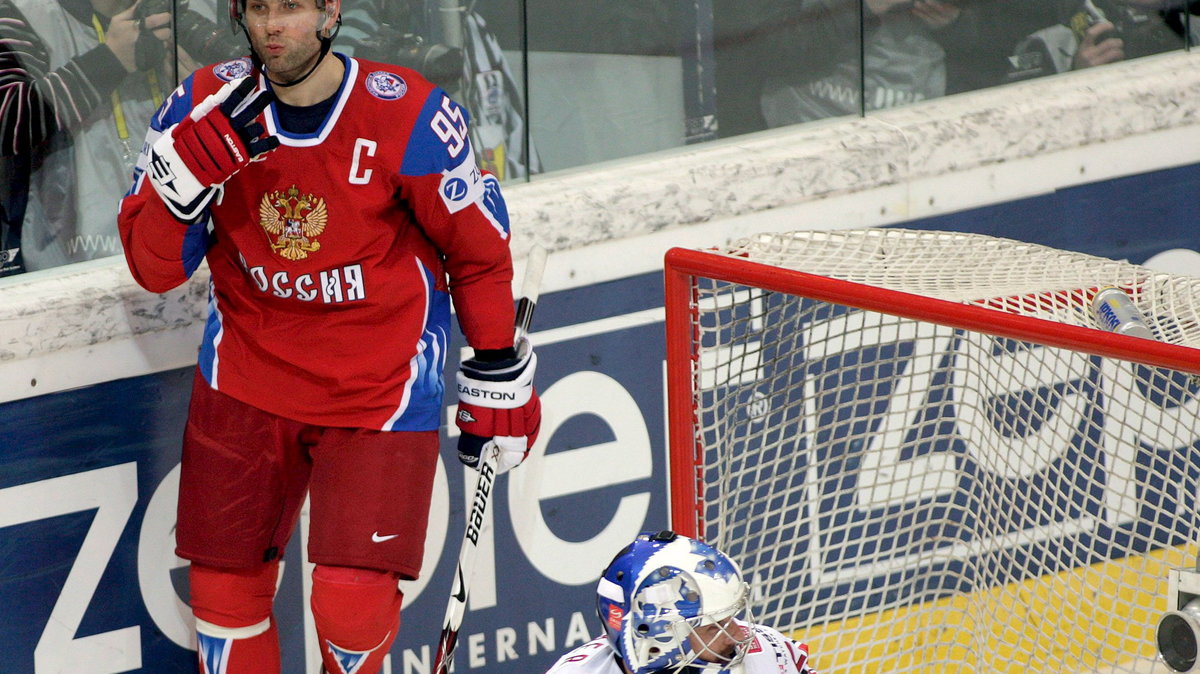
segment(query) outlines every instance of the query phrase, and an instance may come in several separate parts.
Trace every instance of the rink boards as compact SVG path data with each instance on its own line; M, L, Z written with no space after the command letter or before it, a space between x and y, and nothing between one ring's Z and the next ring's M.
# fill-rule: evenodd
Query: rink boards
M662 528L668 522L665 450L661 272L650 263L668 237L655 236L652 245L636 239L605 244L605 259L632 261L630 265L585 283L551 282L543 293L533 328L540 363L538 381L546 413L541 442L527 465L499 481L492 526L484 536L477 579L461 635L456 671L504 674L544 670L558 653L584 642L599 629L592 607L594 582L605 561L638 530ZM0 407L5 450L0 459L0 614L9 618L0 629L2 671L193 672L190 627L181 599L186 596L186 568L171 552L178 451L191 373L184 367L8 403ZM1195 165L1061 190L1054 193L902 224L907 227L983 232L1142 263L1169 249L1200 250L1193 212L1200 167ZM388 672L427 673L446 603L469 491L467 477L447 447L438 471L425 577L407 588L402 632L392 652ZM306 616L302 528L288 549L277 608L287 672L313 671L313 637ZM1162 587L1145 588L1146 614L1123 617L1131 634L1156 619ZM550 266L595 267L595 250L551 255ZM1120 573L1123 559L1094 566L1095 582ZM1081 635L1036 632L1065 646ZM783 217L771 226L781 230L806 226ZM892 614L863 619L905 624ZM1164 588L1167 568L1182 560L1162 559ZM962 598L929 598L950 606ZM818 632L813 655L821 663ZM1032 600L1031 610L1053 610Z

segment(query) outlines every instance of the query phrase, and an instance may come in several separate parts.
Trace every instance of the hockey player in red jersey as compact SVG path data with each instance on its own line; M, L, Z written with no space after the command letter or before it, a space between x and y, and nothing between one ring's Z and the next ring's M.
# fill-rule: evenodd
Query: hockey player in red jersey
M563 655L546 674L664 674L672 672L691 674L816 674L808 660L807 645L796 642L773 629L752 622L747 605L750 590L734 560L705 543L667 531L642 534L615 556L601 575L597 589L597 611L605 634Z
M156 114L118 218L128 265L141 286L158 293L183 284L206 259L211 275L209 308L185 431L178 513L177 554L191 561L190 584L202 672L231 674L279 672L280 654L272 607L280 561L306 494L312 499L308 557L313 563L311 605L325 669L332 674L377 673L399 629L402 596L396 583L419 575L437 456L452 301L473 356L460 367L459 458L473 466L487 439L501 445L500 471L520 464L539 431L540 409L533 383L536 360L527 342L514 344L508 214L496 178L477 169L463 108L412 70L348 57L330 50L340 22L340 0L229 0L231 22L250 40L251 57L203 67L186 79Z

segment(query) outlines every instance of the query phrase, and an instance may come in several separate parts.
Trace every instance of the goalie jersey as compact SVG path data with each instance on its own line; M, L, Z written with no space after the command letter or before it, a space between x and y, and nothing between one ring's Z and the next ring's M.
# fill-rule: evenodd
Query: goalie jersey
M246 58L204 67L185 80L156 114L118 218L127 262L136 280L149 291L164 292L185 282L206 259L210 272L208 315L199 355L199 369L211 387L260 409L309 424L389 430L436 430L441 422L444 362L449 340L451 295L466 342L478 350L511 347L513 310L507 210L495 177L479 170L470 144L467 113L447 95L410 69L332 54L345 65L343 81L318 129L311 133L293 133L281 128L278 102L272 103L258 119L282 144L228 179L196 223L183 224L172 216L144 175L148 149L159 136L227 82L246 76L271 86Z
M743 668L738 674L818 674L809 666L807 645L799 643L766 626L754 625L755 638L741 664ZM623 670L617 659L617 654L610 645L607 636L600 636L562 656L545 674L623 674Z

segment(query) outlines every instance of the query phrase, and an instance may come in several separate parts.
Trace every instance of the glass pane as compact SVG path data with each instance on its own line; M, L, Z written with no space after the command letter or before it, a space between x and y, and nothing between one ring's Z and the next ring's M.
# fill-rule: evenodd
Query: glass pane
M1189 7L1188 11L1183 13L1183 32L1186 37L1186 42L1185 49L1190 49L1200 44L1200 26L1196 21L1200 18L1197 14L1200 10L1200 4L1194 0L1189 0L1187 4Z
M477 2L462 0L438 0L441 16L453 16L453 7L460 7L466 63L461 93L457 94L472 116L473 144L478 155L480 166L495 173L502 180L523 179L542 170L536 147L531 148L526 101L523 4L520 0Z
M173 36L177 58L177 82L181 80L203 65L225 61L248 55L249 51L246 39L240 31L234 32L228 17L228 10L224 0L142 0L141 6L166 5L174 10L174 29Z
M50 268L65 264L118 254L121 249L115 226L118 200L125 191L152 112L175 86L173 60L168 58L170 29L159 30L158 39L139 40L140 29L134 9L119 10L122 3L54 2L43 0L9 0L0 4L0 61L0 91L4 96L2 140L0 206L0 275ZM112 17L101 10L112 7Z
M863 77L860 102L865 113L940 97L947 93L947 53L938 39L938 32L947 30L960 18L961 10L958 0L865 0L863 10L863 42L862 49Z
M1057 22L1062 11L1058 3L1041 0L971 0L951 7L951 12L958 8L958 16L951 14L946 25L933 28L932 35L945 52L946 68L946 93L951 94L1000 85L1020 78L1016 61L1012 60L1017 46L1031 34Z
M528 0L529 90L531 136L546 170L556 170L683 145L685 133L684 79L680 43L683 32L680 0Z
M714 11L717 94L717 113L722 137L768 128L860 113L861 67L860 43L861 25L859 0L779 2L775 0L714 0Z
M1085 0L1071 4L1023 37L1014 47L1007 79L1018 80L1083 69L1180 49L1197 41L1196 25L1189 13L1189 4L1195 11L1197 3L1180 0Z

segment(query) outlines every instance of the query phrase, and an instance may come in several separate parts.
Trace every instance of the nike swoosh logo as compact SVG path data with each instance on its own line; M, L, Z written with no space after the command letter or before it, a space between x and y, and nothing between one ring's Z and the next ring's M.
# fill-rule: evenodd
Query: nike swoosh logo
M460 565L457 569L456 581L457 589L452 596L461 603L465 603L466 599L466 589L463 577L463 572Z
M374 532L372 536L372 541L376 543L380 543L396 538L399 534L388 535L386 536L381 536L378 532Z

